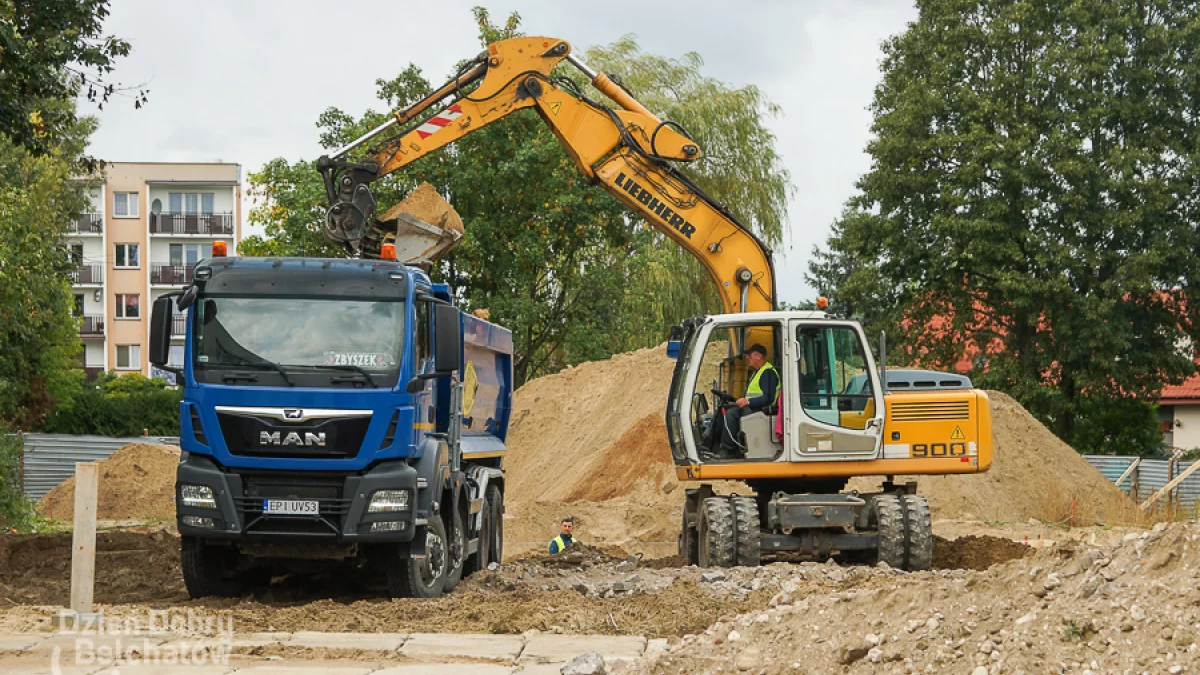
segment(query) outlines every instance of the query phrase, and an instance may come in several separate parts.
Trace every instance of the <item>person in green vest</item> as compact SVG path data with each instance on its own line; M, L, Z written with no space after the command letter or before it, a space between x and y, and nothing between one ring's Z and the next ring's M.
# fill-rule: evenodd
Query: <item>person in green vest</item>
M755 371L747 387L744 397L736 400L735 405L728 407L725 411L722 440L722 447L727 457L744 457L745 451L739 440L741 418L747 414L764 410L775 403L780 380L778 372L772 364L767 361L767 350L762 344L753 344L743 353L748 359L749 367Z
M573 517L565 517L560 524L560 534L551 541L549 545L549 554L556 554L562 551L574 543L573 534L573 525L574 527Z

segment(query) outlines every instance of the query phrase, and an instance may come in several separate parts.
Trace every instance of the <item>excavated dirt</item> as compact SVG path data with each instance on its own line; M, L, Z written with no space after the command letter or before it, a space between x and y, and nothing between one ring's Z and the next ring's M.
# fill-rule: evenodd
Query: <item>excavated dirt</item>
M174 497L175 472L179 461L180 450L175 446L135 443L121 447L108 458L100 462L97 518L103 520L133 520L154 521L173 520L175 516ZM73 519L75 478L71 477L48 492L37 504L37 510L43 516L59 520Z
M933 564L936 569L962 569L985 570L994 565L1023 557L1032 553L1033 549L1028 546L1006 538L987 535L969 535L953 540L949 540L934 535Z
M401 213L408 213L425 222L445 229L452 230L462 233L464 229L461 218L454 209L436 190L433 186L426 182L422 182L419 186L382 216L381 221L389 221L396 218Z

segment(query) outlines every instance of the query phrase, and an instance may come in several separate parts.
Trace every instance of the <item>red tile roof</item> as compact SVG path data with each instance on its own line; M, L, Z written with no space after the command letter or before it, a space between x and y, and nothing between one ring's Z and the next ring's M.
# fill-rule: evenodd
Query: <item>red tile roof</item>
M1161 402L1165 404L1182 403L1200 403L1200 373L1189 378L1179 385L1169 386L1165 387L1161 396Z

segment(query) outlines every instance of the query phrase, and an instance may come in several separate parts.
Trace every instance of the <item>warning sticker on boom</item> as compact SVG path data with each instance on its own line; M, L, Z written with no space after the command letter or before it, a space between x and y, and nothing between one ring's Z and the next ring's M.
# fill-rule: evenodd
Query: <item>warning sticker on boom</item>
M965 436L960 426L956 426L950 437L950 440L965 440Z

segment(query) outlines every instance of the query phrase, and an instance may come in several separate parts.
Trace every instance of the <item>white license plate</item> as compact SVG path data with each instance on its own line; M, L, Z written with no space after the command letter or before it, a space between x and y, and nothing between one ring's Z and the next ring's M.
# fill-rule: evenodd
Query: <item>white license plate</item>
M263 501L263 513L268 514L311 515L319 515L318 501L312 500L281 500L269 499Z

